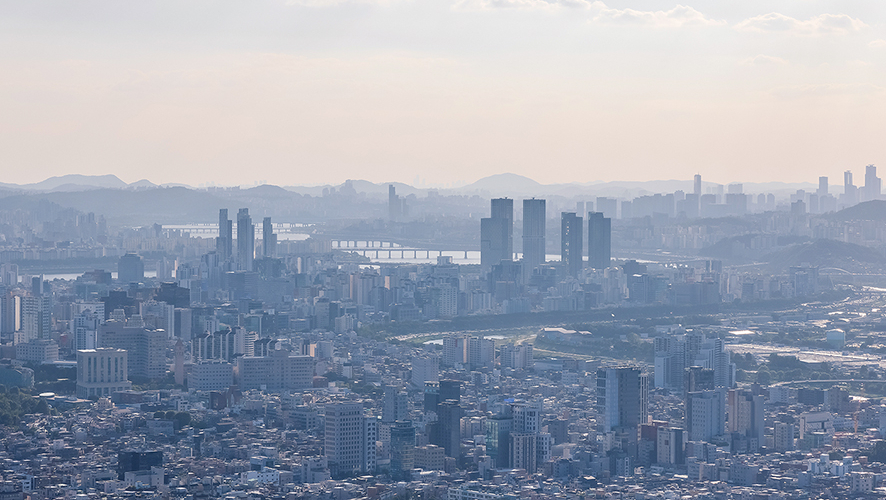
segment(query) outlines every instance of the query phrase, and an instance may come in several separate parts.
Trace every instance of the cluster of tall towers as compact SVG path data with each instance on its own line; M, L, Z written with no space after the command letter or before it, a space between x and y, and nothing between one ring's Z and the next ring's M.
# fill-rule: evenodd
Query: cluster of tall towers
M808 210L812 213L823 213L853 206L861 202L883 199L882 180L877 174L877 167L871 164L865 166L864 179L864 185L858 186L854 184L853 172L849 170L844 171L843 178L843 193L838 193L832 190L827 176L819 176L818 181L818 188L814 191L798 190L796 194L791 197L792 203L798 200L803 200L808 201ZM713 196L709 187L707 195L703 195L702 178L700 174L695 174L693 182L693 192L685 194L684 211L691 217L703 215L704 210L698 211L699 205L705 205L705 196L709 197ZM730 184L729 189L737 188L737 192L726 193L726 204L730 203L729 197L742 198L746 196L741 191L741 184ZM770 204L770 209L774 209L775 197L770 193L767 198L761 193L758 197L758 205ZM741 201L742 205L747 209L747 201ZM764 197L769 201L763 202Z
M228 209L219 209L219 235L216 240L216 251L221 261L227 261L236 257L236 270L253 271L255 259L255 227L247 208L241 208L237 215L237 249L236 256L233 251L233 222L228 216ZM277 236L273 230L273 225L270 217L264 217L262 227L262 257L267 258L276 257L276 250Z
M500 198L491 200L491 217L481 219L481 266L487 269L504 261L514 261L516 256L513 245L514 208L513 200L508 198ZM522 261L524 277L529 277L534 270L546 262L546 203L544 199L530 198L523 201ZM577 276L584 266L584 219L574 212L562 212L561 217L561 259L569 275ZM595 269L603 269L608 267L611 259L611 219L598 212L588 212L588 265Z
M869 201L881 198L882 188L882 179L877 176L876 166L872 165L867 165L865 169L865 182L864 186L855 186L853 182L853 176L852 172L848 170L844 172L844 192L841 199L845 204L850 206L861 201ZM820 177L820 192L823 184L825 189L827 189L827 177Z

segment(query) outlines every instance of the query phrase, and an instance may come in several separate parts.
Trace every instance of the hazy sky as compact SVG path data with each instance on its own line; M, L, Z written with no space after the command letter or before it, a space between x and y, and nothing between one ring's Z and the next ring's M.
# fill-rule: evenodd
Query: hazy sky
M813 181L826 174L836 183L847 168L861 180L865 163L879 164L886 175L886 2L879 0L835 1L694 0L680 4L664 1L505 0L79 1L0 1L0 182L33 182L64 173L115 174L127 181L242 184L264 181L281 185L335 183L351 178L442 184L504 172L524 174L544 183L689 178L698 171L710 181Z

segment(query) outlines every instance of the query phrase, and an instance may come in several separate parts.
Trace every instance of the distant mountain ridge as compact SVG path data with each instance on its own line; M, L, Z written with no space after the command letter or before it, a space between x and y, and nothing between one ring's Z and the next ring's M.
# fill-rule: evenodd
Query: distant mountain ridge
M377 197L386 197L389 185L394 185L398 195L405 196L413 195L422 196L434 191L446 195L476 195L493 197L560 196L565 197L600 196L629 198L649 194L674 192L680 190L688 193L693 189L692 180L606 181L543 184L523 175L508 173L502 173L484 177L472 183L456 188L433 188L417 187L401 182L374 182L357 179L352 179L336 185L297 186L293 185L278 186L283 189L304 195L321 196L325 190L329 191L353 188L355 192ZM60 192L74 192L95 189L149 189L163 187L182 187L198 189L185 184L171 183L159 185L145 179L128 184L113 174L97 175L71 174L49 178L36 183L24 184L0 183L0 189L19 191ZM764 182L760 183L743 183L745 193L773 192L778 193L794 192L798 189L814 189L816 185L809 183ZM701 184L704 191L720 185L706 181ZM241 189L252 189L259 186L242 186Z
M84 191L94 189L113 189L157 187L157 185L145 179L129 184L123 181L114 174L98 175L68 174L61 176L55 176L36 183L22 184L0 183L0 188L12 190L51 192L65 192Z

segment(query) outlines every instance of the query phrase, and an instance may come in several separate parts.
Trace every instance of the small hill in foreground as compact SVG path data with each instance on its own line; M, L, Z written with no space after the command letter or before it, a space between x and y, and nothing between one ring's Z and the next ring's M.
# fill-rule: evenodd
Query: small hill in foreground
M834 220L846 221L856 220L879 221L886 221L886 200L870 200L842 210L831 215Z
M766 255L763 259L775 268L786 269L792 266L808 265L843 269L853 272L876 270L886 268L886 255L879 251L865 246L828 239L820 239L809 242L799 243Z

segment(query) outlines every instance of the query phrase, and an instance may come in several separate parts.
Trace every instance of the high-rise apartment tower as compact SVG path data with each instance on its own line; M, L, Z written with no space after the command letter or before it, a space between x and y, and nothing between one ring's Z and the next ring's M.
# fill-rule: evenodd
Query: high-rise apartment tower
M588 215L588 245L589 267L596 269L603 269L608 268L611 260L611 219L604 217L604 214L599 212L590 212Z
M254 266L255 246L255 229L247 208L243 208L239 210L237 218L237 254L238 270L252 271Z
M533 270L545 262L545 253L546 245L545 236L546 214L546 203L544 199L534 199L529 199L523 200L523 255L524 277L528 277L532 275Z
M574 213L564 211L561 215L561 260L570 276L577 277L583 266L583 219Z

